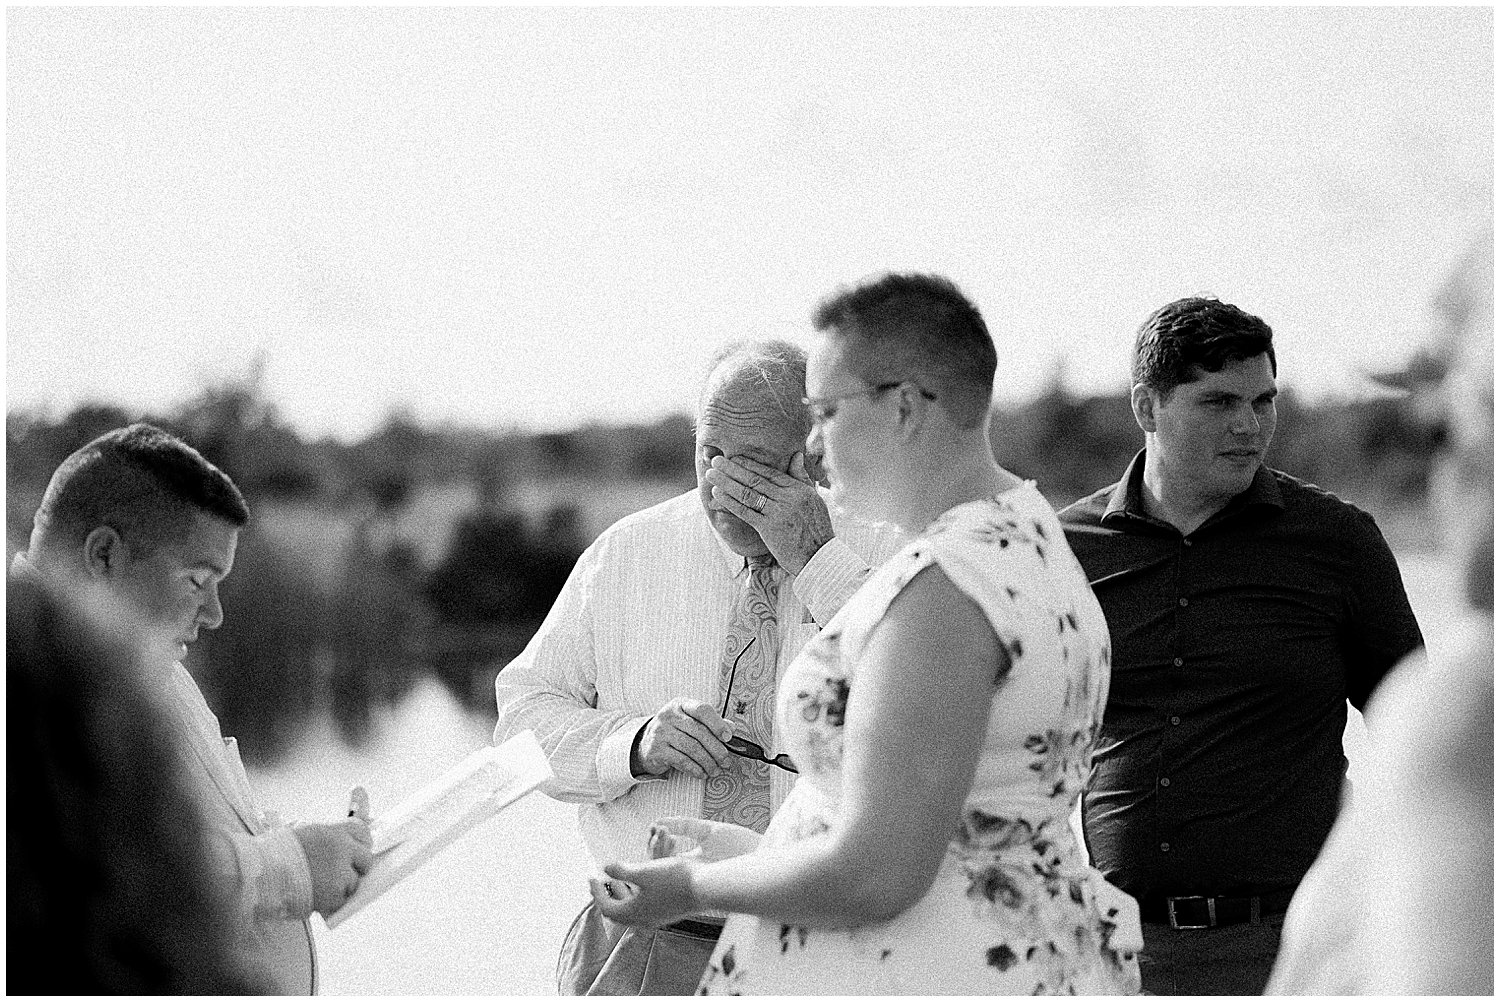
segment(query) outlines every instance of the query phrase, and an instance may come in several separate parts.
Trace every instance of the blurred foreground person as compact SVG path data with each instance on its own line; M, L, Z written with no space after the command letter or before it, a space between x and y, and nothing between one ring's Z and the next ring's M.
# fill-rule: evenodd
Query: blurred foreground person
M660 832L658 847L678 854L637 865L611 864L593 892L607 916L650 926L708 910L733 912L702 985L707 992L742 994L1116 994L1136 991L1139 929L1134 902L1087 866L1068 819L1082 789L1109 686L1109 641L1102 613L1050 507L1034 486L997 466L987 433L996 353L980 314L948 280L926 275L891 275L834 296L814 316L822 337L809 360L810 452L823 454L838 503L865 518L891 521L919 537L879 569L788 669L777 703L782 739L802 775L754 851L718 860L753 841L702 828Z
M371 861L369 825L359 818L327 824L287 825L258 807L233 738L224 738L196 683L179 662L201 629L216 629L224 619L217 588L233 567L239 529L249 518L245 502L229 478L182 441L150 425L136 424L104 434L75 452L55 471L35 517L28 551L13 562L12 577L36 576L62 592L102 589L139 616L149 683L166 705L189 786L208 827L219 891L232 899L246 950L269 955L274 988L278 993L305 994L316 990L314 946L307 920L312 911L332 912L351 895Z
M1148 994L1259 994L1269 978L1286 909L1334 822L1347 765L1343 750L1347 700L1359 708L1392 666L1423 643L1393 555L1370 515L1322 490L1263 464L1276 427L1276 362L1271 329L1263 320L1214 299L1188 298L1165 305L1143 323L1135 342L1131 405L1146 442L1120 480L1065 509L1059 516L1109 621L1114 672L1102 734L1084 801L1083 819L1090 856L1108 878L1139 899L1145 936L1140 971Z
M1447 432L1430 480L1430 495L1450 565L1466 601L1451 656L1407 659L1376 691L1366 712L1371 745L1370 782L1359 784L1293 902L1268 994L1494 995L1494 900L1493 896L1494 724L1493 472L1494 424L1493 236L1488 237L1455 277L1445 299L1465 306L1450 321L1424 366L1414 366L1404 380L1419 407L1432 403Z
M743 341L721 350L701 392L696 423L697 489L625 518L605 531L580 557L545 621L524 651L497 676L497 744L529 727L547 752L556 777L541 789L556 799L579 803L579 826L595 862L645 859L652 820L663 816L730 821L760 833L796 779L770 708L786 665L896 544L896 533L831 515L815 483L817 467L804 461L806 355L799 347L783 341ZM560 994L691 994L722 929L723 916L695 910L658 929L633 929L608 919L589 901L567 932L556 969Z
M255 958L236 951L234 921L211 876L205 833L173 749L175 738L163 707L147 691L142 666L116 609L113 616L86 613L107 604L51 594L35 580L11 581L6 607L7 791L7 935L6 992L14 994L216 994L265 992L270 984L254 967Z

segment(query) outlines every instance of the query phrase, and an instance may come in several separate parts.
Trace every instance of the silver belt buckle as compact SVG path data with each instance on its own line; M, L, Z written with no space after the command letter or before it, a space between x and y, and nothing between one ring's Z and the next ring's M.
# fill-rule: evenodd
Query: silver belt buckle
M1167 897L1170 926L1175 929L1204 929L1213 928L1216 924L1216 908L1214 899L1210 897L1204 898L1207 905L1208 922L1204 924L1185 924L1179 922L1176 912L1177 901L1184 901L1193 900L1193 897Z

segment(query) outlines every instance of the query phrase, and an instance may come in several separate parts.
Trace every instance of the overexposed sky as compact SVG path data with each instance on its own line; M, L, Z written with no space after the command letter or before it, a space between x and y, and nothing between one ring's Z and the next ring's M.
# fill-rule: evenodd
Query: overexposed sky
M1283 386L1311 393L1352 391L1361 370L1388 368L1408 356L1430 321L1428 301L1456 256L1493 214L1493 12L1488 8L674 8L7 8L6 406L60 411L90 398L161 413L264 357L266 389L280 412L306 433L359 437L399 407L426 421L557 429L589 421L646 420L691 406L703 362L727 337L806 334L813 304L837 286L886 269L940 271L957 281L985 312L1002 359L996 398L1013 402L1035 393L1058 367L1083 392L1124 386L1131 332L1153 308L1181 295L1212 292L1266 318L1277 332Z

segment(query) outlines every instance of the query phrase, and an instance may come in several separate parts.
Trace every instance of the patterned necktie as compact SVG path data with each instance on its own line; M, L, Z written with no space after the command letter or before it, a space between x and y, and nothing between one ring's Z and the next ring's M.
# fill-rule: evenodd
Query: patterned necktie
M724 717L733 725L735 734L756 742L769 753L771 747L779 638L776 616L778 585L773 575L774 563L770 557L749 558L749 571L728 626L721 656L720 708ZM729 767L705 781L704 817L710 820L730 822L764 833L771 817L770 764L732 754Z

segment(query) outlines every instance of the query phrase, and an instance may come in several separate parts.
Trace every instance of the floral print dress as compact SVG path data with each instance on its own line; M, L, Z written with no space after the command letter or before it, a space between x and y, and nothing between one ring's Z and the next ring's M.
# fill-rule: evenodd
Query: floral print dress
M822 837L839 822L845 703L859 680L862 648L893 599L920 570L935 564L984 611L1010 656L1010 669L997 686L974 782L933 886L918 903L892 919L850 929L805 928L738 914L729 919L698 992L702 994L1134 994L1139 988L1140 926L1135 902L1086 865L1068 817L1083 788L1109 684L1109 639L1103 615L1046 499L1028 482L991 500L966 503L945 513L919 538L877 571L788 669L778 697L778 732L801 772L796 786L774 818L757 852L775 853L781 845Z

